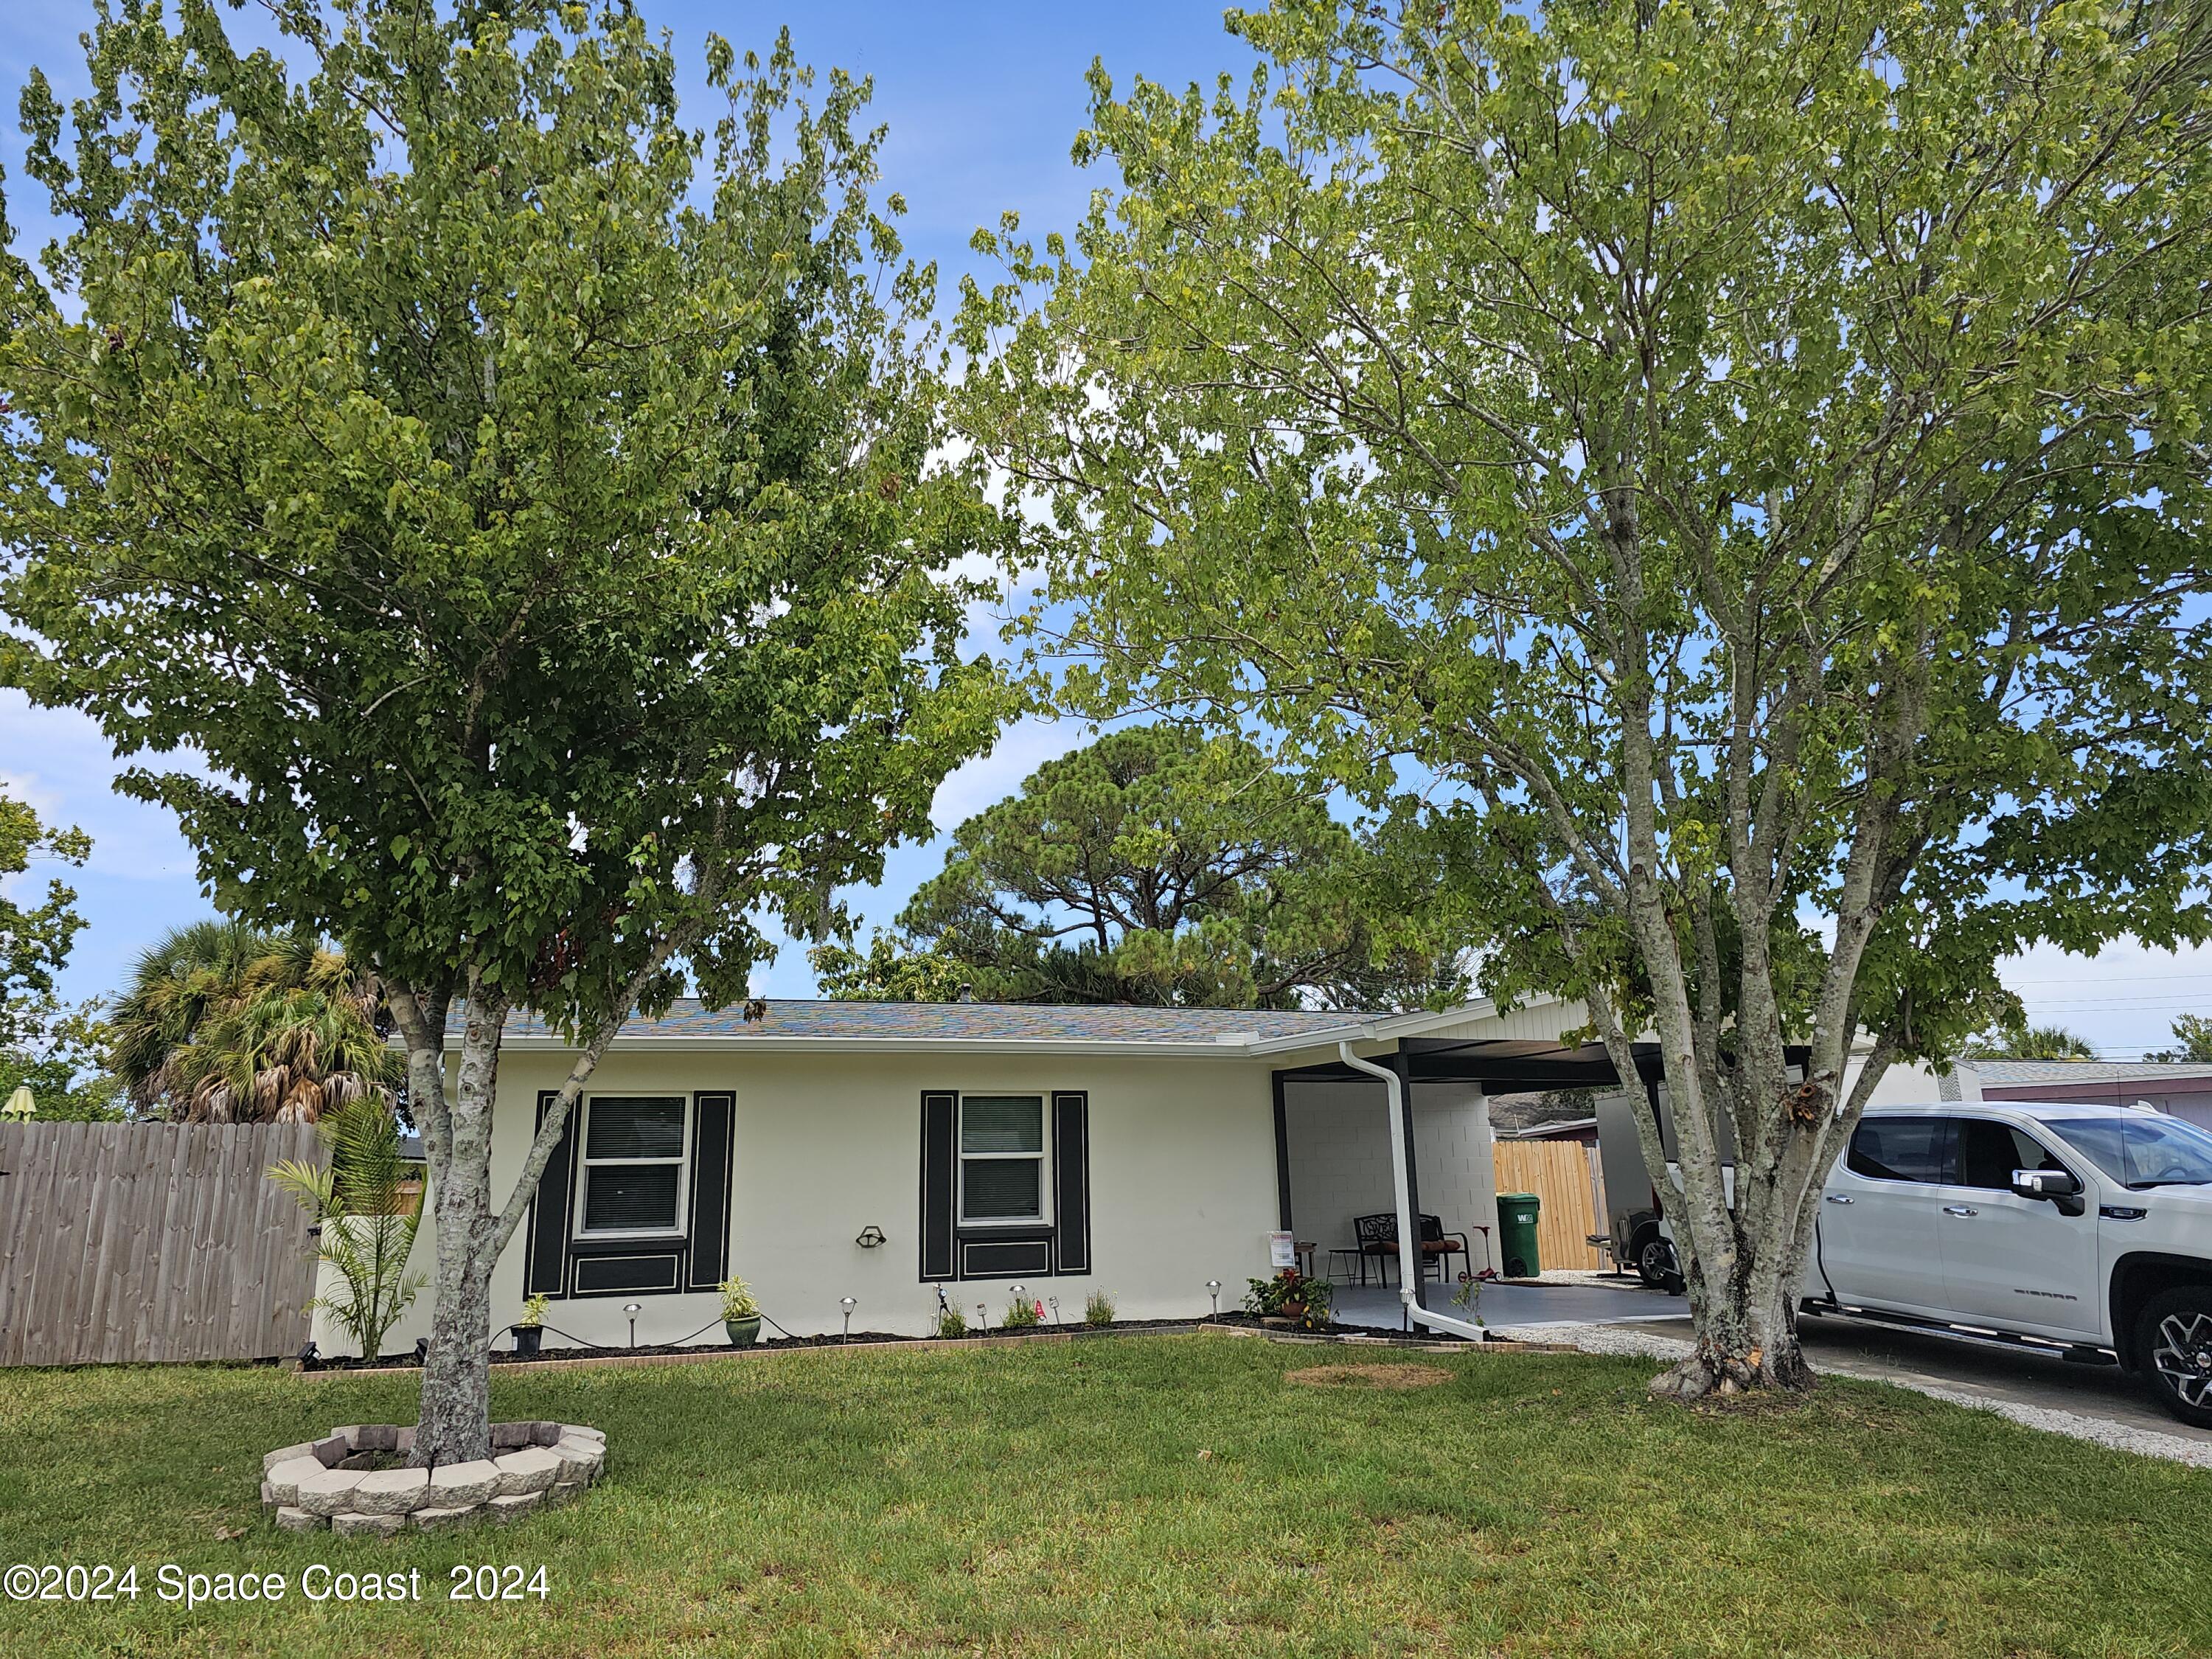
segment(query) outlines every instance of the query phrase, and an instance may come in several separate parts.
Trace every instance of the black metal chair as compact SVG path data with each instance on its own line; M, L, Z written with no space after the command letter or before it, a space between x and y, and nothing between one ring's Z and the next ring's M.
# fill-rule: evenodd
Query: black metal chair
M1395 1212L1354 1218L1360 1267L1360 1285L1366 1285L1366 1263L1370 1257L1377 1261L1380 1282L1389 1285L1390 1268L1399 1259L1397 1218ZM1425 1213L1419 1218L1420 1237L1419 1244L1422 1278L1448 1281L1451 1276L1447 1270L1449 1257L1455 1253L1471 1267L1470 1247L1464 1233L1444 1231L1439 1217Z

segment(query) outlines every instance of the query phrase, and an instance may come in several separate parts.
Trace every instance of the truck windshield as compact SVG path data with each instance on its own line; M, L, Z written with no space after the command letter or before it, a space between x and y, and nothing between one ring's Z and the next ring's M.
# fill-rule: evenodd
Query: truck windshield
M2050 1121L2051 1127L2095 1162L2106 1174L2130 1188L2212 1184L2212 1137L2185 1121L2147 1113L2139 1116Z

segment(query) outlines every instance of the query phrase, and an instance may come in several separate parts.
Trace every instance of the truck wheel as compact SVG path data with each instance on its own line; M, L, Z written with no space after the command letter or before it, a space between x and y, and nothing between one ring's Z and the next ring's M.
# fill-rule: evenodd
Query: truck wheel
M2142 1374L2161 1404L2172 1416L2194 1425L2212 1427L2212 1285L2184 1285L2149 1297L2137 1318L2136 1345Z

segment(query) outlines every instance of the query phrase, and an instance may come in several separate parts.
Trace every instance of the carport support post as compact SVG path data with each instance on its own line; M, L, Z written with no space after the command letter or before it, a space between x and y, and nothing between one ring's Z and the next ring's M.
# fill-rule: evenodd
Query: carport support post
M1291 1170L1287 1125L1285 1074L1279 1069L1271 1072L1275 1158L1279 1212L1278 1228L1285 1231L1293 1231Z

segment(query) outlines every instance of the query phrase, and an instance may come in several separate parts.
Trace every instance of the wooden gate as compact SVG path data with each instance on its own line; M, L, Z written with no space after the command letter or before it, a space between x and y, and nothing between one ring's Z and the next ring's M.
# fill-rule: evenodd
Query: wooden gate
M1594 1150L1572 1140L1495 1140L1494 1162L1498 1192L1532 1192L1540 1198L1537 1253L1542 1268L1601 1268L1607 1265L1596 1249L1587 1242L1589 1236L1603 1231L1597 1216Z
M312 1124L263 1125L25 1123L0 1125L0 1366L133 1361L198 1361L289 1356L307 1340L315 1273L307 1212L266 1177L267 1166L285 1158L320 1164L325 1149Z

